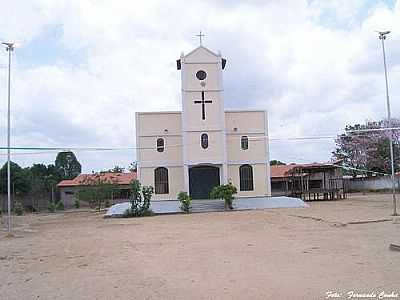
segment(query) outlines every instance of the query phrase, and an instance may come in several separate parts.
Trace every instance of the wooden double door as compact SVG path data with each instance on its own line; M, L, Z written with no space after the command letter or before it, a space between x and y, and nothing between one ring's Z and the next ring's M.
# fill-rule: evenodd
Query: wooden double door
M220 185L220 168L213 166L196 166L189 169L189 192L192 199L209 199L211 190L216 186Z

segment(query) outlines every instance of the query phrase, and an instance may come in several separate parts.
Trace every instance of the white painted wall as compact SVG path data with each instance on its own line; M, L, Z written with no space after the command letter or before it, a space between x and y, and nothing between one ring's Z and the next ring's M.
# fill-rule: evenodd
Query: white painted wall
M177 166L175 167L165 167L168 169L169 181L169 194L153 194L152 200L177 200L177 194L184 189L183 178L183 166ZM150 186L154 186L154 167L145 167L141 169L141 181L142 185Z
M178 192L183 190L188 191L189 187L188 171L189 167L201 164L211 164L220 166L222 183L226 183L229 179L239 188L239 166L243 164L249 164L253 166L254 183L255 191L247 192L239 192L239 197L270 195L269 172L269 160L267 120L267 115L265 111L224 111L222 72L222 59L220 55L214 53L203 47L199 47L185 56L181 56L182 104L183 112L158 112L136 113L137 138L138 176L143 185L154 185L154 168L163 166L169 169L169 185L170 193L166 195L155 195L154 199L160 200L167 199L175 199ZM205 91L205 99L214 102L206 105L206 120L202 120L202 104L194 104L194 100L201 100L201 91ZM156 152L156 140L161 137L165 139L165 152ZM249 150L241 150L240 138L243 134L249 137ZM209 137L209 146L206 150L201 147L201 133L207 133ZM203 70L208 73L203 86L196 76L197 70Z
M268 187L265 181L266 179L266 164L250 164L253 169L253 179L254 191L240 191L240 184L239 169L240 165L228 165L228 180L232 182L235 187L237 187L238 192L237 197L243 197L266 196L270 196L270 190L266 187Z

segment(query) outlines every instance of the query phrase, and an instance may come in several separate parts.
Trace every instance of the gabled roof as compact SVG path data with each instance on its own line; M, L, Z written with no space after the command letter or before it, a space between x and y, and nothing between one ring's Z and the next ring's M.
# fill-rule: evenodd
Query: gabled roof
M284 178L290 176L294 170L307 172L308 171L313 170L317 170L328 169L337 168L338 166L333 163L319 163L301 164L297 164L291 163L293 164L283 165L276 165L270 166L271 179L272 178Z
M332 163L311 163L307 164L304 164L294 165L294 169L293 167L289 172L289 173L296 170L297 171L311 172L312 170L317 171L319 171L329 169L334 169L339 167L339 166Z
M222 58L220 54L215 53L209 49L201 45L196 48L187 54L180 57L182 58L176 61L177 66L177 70L181 70L182 59L187 62L190 62L191 56L195 56L201 52L205 53L208 58L207 60L210 60L214 62L218 62L221 59L222 69L224 69L226 65L226 59Z
M199 46L184 56L186 58L190 56L196 52L200 50L204 50L210 54L216 57L218 57L220 56L209 49L201 45Z
M289 165L274 165L270 166L271 179L272 178L283 178L288 176L289 175L288 172L298 165L294 164L291 164Z
M105 180L105 181L119 185L126 185L130 184L132 180L136 179L136 172L124 173L104 172L93 174L81 174L75 178L71 180L63 180L59 183L58 183L57 187L69 187L76 186L87 185L88 180L93 179L97 176L100 176L101 180Z

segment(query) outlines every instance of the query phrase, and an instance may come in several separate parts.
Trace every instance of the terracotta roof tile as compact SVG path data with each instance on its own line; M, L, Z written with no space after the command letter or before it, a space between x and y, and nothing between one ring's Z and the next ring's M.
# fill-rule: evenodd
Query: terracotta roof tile
M296 168L330 168L335 167L335 165L331 163L317 163L301 164L297 164L291 163L293 164L283 165L274 165L270 167L271 174L271 178L282 178L286 177L290 175L292 170Z
M64 180L59 183L58 183L57 187L65 187L85 185L85 181L89 179L99 175L100 174L101 179L104 179L111 182L114 182L119 185L129 185L132 180L136 179L136 172L126 173L119 173L105 172L101 172L103 173L89 174L81 174L74 179L70 180Z
M288 172L295 167L299 165L291 164L289 165L276 165L270 166L271 176L271 178L281 178L286 177L288 176Z

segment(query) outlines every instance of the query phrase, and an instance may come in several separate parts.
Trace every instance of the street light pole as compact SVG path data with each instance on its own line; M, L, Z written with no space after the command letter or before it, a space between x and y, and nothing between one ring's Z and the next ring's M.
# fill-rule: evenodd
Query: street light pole
M379 40L380 38L382 44L383 58L385 76L386 92L387 115L388 121L388 127L390 128L392 127L391 116L390 104L389 97L388 83L387 68L386 61L385 46L384 42L386 38L386 36L391 32L389 31L386 31L382 32L378 32L379 34ZM389 138L390 142L391 169L392 188L393 208L393 216L397 216L398 215L397 211L397 207L395 191L395 177L394 160L393 141L392 130L390 130Z
M10 158L10 101L11 95L10 97L11 89L11 53L14 49L14 43L5 42L1 43L6 46L6 50L8 53L9 62L8 63L8 98L7 121L7 194L8 216L8 235L11 236L11 181Z

